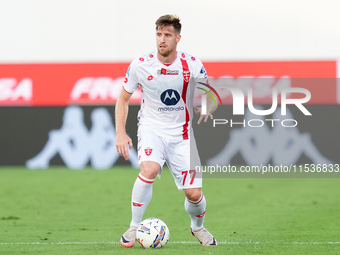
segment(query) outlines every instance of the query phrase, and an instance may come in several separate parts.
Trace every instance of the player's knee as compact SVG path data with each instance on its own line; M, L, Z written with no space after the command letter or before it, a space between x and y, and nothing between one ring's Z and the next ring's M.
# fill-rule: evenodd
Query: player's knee
M187 198L191 201L198 201L201 197L202 194L201 189L187 189L185 192Z
M154 179L157 175L160 167L158 163L152 162L144 162L140 165L141 169L141 174L145 177L149 179Z
M145 168L142 170L141 168L141 174L145 177L149 179L154 179L157 175L158 171L154 171L156 170L149 168Z

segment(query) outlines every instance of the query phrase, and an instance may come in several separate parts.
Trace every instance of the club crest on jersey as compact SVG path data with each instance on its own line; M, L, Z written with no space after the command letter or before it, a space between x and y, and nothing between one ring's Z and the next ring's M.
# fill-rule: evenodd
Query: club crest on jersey
M160 69L162 70L158 70L157 73L159 75L177 75L179 74L179 70L170 70L163 68Z
M188 70L184 71L183 70L183 75L184 81L189 82L190 78L190 71L186 71Z
M148 156L150 156L152 152L152 148L149 147L145 149L145 154Z

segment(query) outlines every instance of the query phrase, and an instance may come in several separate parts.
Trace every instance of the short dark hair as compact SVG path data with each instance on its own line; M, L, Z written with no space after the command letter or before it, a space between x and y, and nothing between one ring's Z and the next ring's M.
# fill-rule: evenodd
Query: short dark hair
M158 19L155 23L156 25L156 30L163 27L168 26L173 26L175 31L179 33L180 35L181 29L181 25L180 20L178 16L174 15L166 14L168 15L164 15L159 18Z

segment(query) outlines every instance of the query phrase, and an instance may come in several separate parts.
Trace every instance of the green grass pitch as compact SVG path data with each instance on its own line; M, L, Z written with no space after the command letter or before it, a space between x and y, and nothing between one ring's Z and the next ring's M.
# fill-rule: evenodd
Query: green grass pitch
M177 190L172 177L167 169L163 170L162 178L155 181L153 191L153 198L143 218L157 217L166 222L170 230L170 241L165 247L157 250L143 249L138 243L131 249L121 247L119 243L120 236L128 227L131 218L130 207L131 188L139 172L128 167L115 167L106 171L97 171L90 168L76 171L60 167L53 167L47 170L30 170L12 167L0 169L0 254L64 254L213 254L340 254L340 179L203 179L203 189L207 202L205 225L220 243L217 247L202 247L189 232L190 220L184 209L184 193Z

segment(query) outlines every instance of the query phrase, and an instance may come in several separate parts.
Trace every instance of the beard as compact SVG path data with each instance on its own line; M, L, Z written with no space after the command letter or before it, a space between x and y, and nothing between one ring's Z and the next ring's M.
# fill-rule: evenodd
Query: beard
M174 49L161 49L159 46L158 48L158 53L162 56L164 57L168 57L171 53L173 50Z

